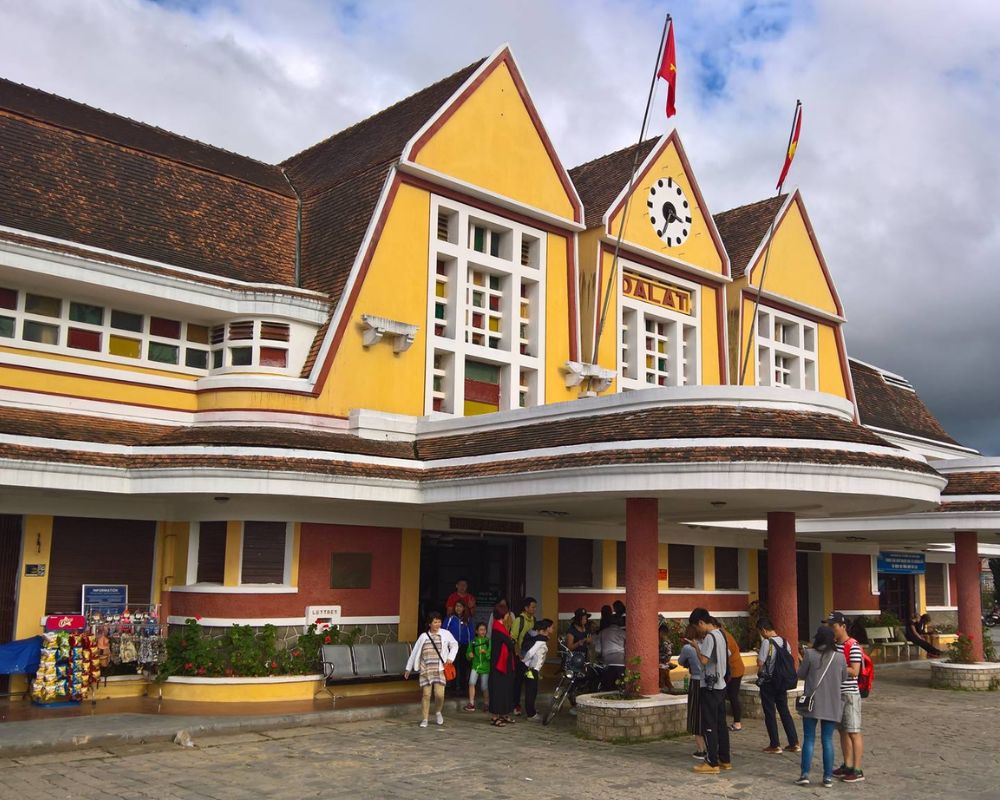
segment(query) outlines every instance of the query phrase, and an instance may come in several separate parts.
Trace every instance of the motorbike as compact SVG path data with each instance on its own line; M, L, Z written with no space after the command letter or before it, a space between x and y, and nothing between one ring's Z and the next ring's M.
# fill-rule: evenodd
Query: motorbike
M1000 604L994 604L992 610L983 615L983 624L988 628L992 628L1000 624Z
M574 706L577 695L595 692L600 688L603 665L590 661L586 650L571 651L560 641L559 646L562 664L559 681L553 693L549 708L544 714L542 720L543 725L548 725L560 710L568 697Z

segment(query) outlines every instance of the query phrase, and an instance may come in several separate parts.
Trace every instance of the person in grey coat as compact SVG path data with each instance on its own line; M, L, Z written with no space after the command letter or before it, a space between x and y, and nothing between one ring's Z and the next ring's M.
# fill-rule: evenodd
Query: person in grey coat
M809 777L815 745L817 723L820 725L823 763L823 785L828 788L833 783L834 753L833 734L842 715L843 700L841 694L841 683L846 677L846 660L836 652L833 629L825 625L818 627L811 650L804 653L798 671L798 677L805 680L804 697L813 696L813 706L811 710L802 710L803 730L800 777L794 782L799 785L810 785Z

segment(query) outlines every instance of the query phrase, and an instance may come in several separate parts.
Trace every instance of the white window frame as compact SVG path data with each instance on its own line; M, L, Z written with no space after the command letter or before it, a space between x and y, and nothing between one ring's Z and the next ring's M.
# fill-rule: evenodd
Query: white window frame
M69 297L49 289L33 289L5 282L3 287L17 291L17 309L0 309L0 316L14 318L14 337L0 337L0 345L47 354L57 354L75 358L202 377L238 373L297 375L301 368L292 345L295 332L287 320L267 318L241 318L219 322L210 322L186 320L168 312L141 311L122 303ZM52 326L58 329L59 344L54 345L26 340L22 335L25 321ZM25 311L28 294L56 298L61 304L59 317L52 317ZM97 351L70 347L68 343L70 327L101 334L101 350ZM70 308L73 303L102 307L105 314L101 325L70 320ZM177 339L161 338L149 332L153 316L179 322L180 334ZM140 355L135 359L110 353L110 339L113 335L139 342ZM286 368L259 366L261 346L286 350ZM177 347L179 363L173 364L153 360L148 357L150 343ZM142 331L114 328L111 323L113 310L142 317ZM288 340L267 340L259 338L263 324L279 324L289 328ZM230 323L250 322L253 327L253 338L244 340L228 340ZM231 347L251 347L251 365L235 366L231 364ZM186 366L185 353L189 347L207 353L207 368ZM191 325L207 328L209 341L202 343L187 341L188 329ZM211 329L221 326L226 328L222 344L211 345ZM219 368L212 368L214 350L224 349L223 365Z
M761 304L758 309L753 328L756 346L756 357L754 361L757 386L785 387L817 391L820 384L818 349L818 325L813 321ZM774 335L779 326L793 328L798 342L792 343L780 341ZM785 369L792 378L788 383L775 381L779 360L791 364ZM806 341L811 336L812 348L806 347ZM811 377L808 369L809 365L813 366Z
M542 405L545 397L546 291L547 268L546 235L543 231L451 199L432 194L430 203L428 273L427 342L425 390L425 414L463 416L465 401L464 391L465 361L472 360L500 367L500 411L521 407L521 393L525 390L527 406ZM469 282L470 265L502 277L503 304L500 348L494 348L465 341L467 313L471 313ZM451 261L447 284L447 324L454 336L440 336L434 331L438 257ZM490 255L488 241L485 254L473 249L472 229L474 223L483 223L488 228L510 236L499 257ZM527 344L530 353L521 354L521 284L530 285L531 308ZM438 240L438 218L441 211L452 215L449 241ZM521 265L521 244L527 237L533 241L528 266ZM434 411L435 396L447 398L448 405L441 411ZM447 364L436 371L434 365L436 354ZM435 392L434 378L439 377L442 389ZM522 372L529 380L521 382Z
M701 288L699 284L670 275L624 259L619 259L618 296L616 356L618 377L618 391L637 390L659 387L658 383L648 383L645 378L645 347L638 348L638 342L645 337L645 321L646 317L673 325L670 351L667 355L670 379L665 386L700 385L702 381L701 346ZM692 314L684 314L659 305L645 302L625 295L623 289L624 275L627 271L660 283L667 283L690 292ZM626 314L633 314L636 322L629 346L631 353L630 364L635 364L636 353L642 353L642 359L635 377L626 375L623 354L624 323ZM689 362L694 358L693 380L678 381L683 372L684 360ZM685 328L691 328L695 345L693 354L689 350L685 357L684 344Z

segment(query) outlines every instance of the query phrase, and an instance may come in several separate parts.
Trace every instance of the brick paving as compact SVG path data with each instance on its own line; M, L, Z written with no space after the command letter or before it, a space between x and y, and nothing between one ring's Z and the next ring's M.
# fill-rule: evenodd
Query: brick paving
M735 770L718 777L693 775L690 738L627 746L585 741L574 736L573 718L565 715L548 728L525 721L501 731L490 728L486 714L449 714L444 727L418 728L415 720L393 719L202 738L195 749L165 744L142 744L0 759L0 795L4 798L156 798L160 800L240 800L244 798L365 798L476 797L590 800L632 796L644 798L776 798L858 793L868 798L936 798L958 792L966 799L997 797L1000 767L995 748L995 728L1000 712L1000 694L929 690L927 668L882 668L877 676L876 693L865 705L867 780L864 784L801 788L791 785L798 772L796 755L768 756L759 751L767 743L761 721L748 719L745 732L733 735ZM820 775L819 752L812 776Z

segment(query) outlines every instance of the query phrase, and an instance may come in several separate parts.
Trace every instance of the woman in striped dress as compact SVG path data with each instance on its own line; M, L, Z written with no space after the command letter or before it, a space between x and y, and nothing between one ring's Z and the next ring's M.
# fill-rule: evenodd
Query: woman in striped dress
M446 680L444 674L444 664L453 662L457 654L458 644L454 637L446 630L442 628L442 619L440 613L432 612L427 617L427 630L417 640L410 654L403 677L407 680L413 671L419 672L419 682L422 689L422 720L419 727L427 728L432 696L435 703L436 724L443 725L444 721L442 713Z
M696 751L692 754L694 758L704 760L706 753L705 741L702 735L702 728L700 702L700 689L702 673L702 667L694 642L700 637L696 627L690 624L685 631L683 637L684 644L678 657L678 666L687 668L689 672L689 682L687 712L687 731L693 735L696 741Z

